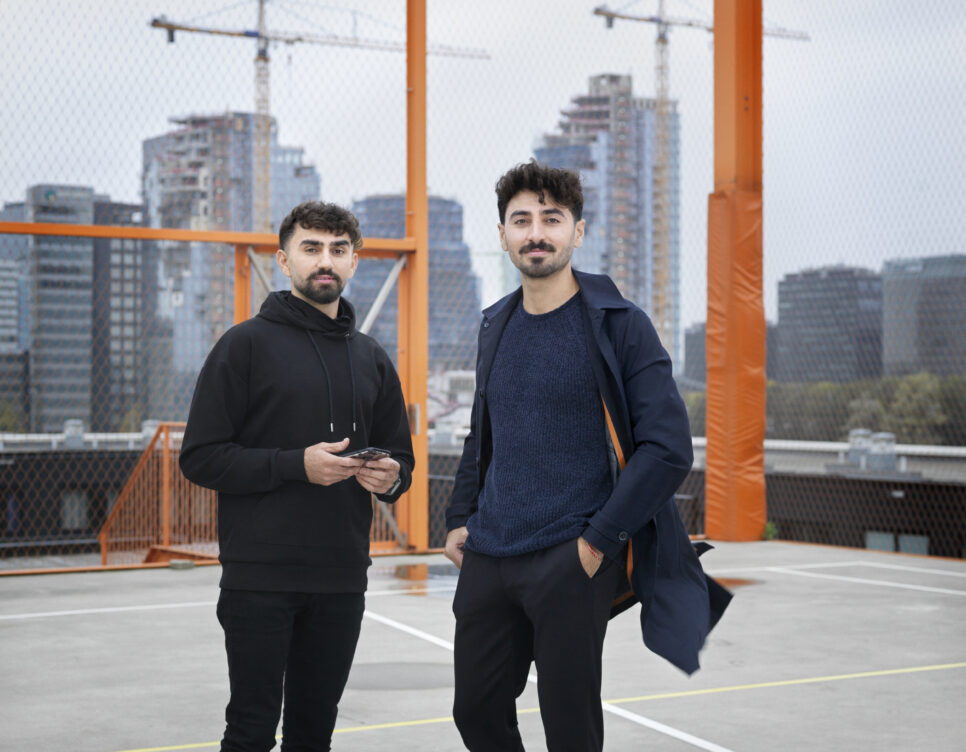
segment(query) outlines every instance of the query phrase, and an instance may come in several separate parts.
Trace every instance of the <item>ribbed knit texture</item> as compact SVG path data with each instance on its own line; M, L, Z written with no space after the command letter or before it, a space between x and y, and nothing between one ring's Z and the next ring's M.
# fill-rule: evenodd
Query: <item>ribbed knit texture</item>
M586 528L589 518L605 503L612 489L606 452L605 426L599 393L588 358L579 293L562 306L541 316L528 314L520 303L510 317L501 338L485 392L493 437L493 453L476 512L467 522L469 537L466 545L472 550L492 556L510 556L546 548L578 536Z

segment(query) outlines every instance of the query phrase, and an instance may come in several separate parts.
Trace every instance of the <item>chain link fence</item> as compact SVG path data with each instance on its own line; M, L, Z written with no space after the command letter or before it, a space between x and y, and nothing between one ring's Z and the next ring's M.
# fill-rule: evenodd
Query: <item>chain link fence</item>
M790 539L962 556L966 531L960 516L966 479L966 215L960 210L966 149L959 134L966 98L960 48L966 11L954 0L926 0L912 14L898 3L764 2L764 291L768 333L768 534ZM406 217L406 3L401 0L348 1L339 7L302 0L272 0L266 4L267 63L259 67L255 40L213 32L255 30L259 3L173 0L59 2L6 2L0 48L6 105L0 124L0 220L227 231L275 230L292 205L320 197L352 208L368 237L403 237ZM469 419L479 311L516 287L519 278L499 246L494 183L505 170L532 158L582 172L587 236L574 265L609 275L644 310L671 312L662 333L691 416L698 460L678 499L691 533L703 533L704 339L708 195L713 187L713 0L666 0L667 30L649 21L595 15L596 2L468 4L428 0L428 121L430 266L428 402L431 546L442 544L444 507ZM233 322L234 247L214 244L132 239L0 234L0 566L20 568L94 554L97 533L158 422L184 420L198 370L213 341ZM392 261L364 258L346 293L364 322L392 266ZM398 310L393 291L369 331L395 355ZM638 0L612 9L630 17L653 17L657 0ZM264 268L274 289L288 284L270 262ZM254 283L255 308L265 291Z

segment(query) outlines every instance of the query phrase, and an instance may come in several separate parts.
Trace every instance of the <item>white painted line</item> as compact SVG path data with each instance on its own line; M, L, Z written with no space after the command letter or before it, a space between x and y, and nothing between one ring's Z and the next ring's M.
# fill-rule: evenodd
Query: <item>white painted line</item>
M966 578L966 571L960 572L948 570L893 564L864 560L808 564L780 565L782 569L792 569L801 570L843 567L866 567L920 573Z
M775 566L786 568L805 568L826 567L849 566L856 562L834 562L825 564L800 564L770 565L762 564L755 566L751 566L727 568L705 568L705 571L709 576L716 577L725 575L761 572Z
M623 708L603 702L602 707L604 711L611 713L693 746L711 752L732 752L729 749L640 715L632 713Z
M824 563L804 564L765 565L729 568L709 568L705 570L710 576L715 577L732 574L760 572L766 570L801 570L848 567L866 567L946 576L966 578L966 572L960 572L949 570L892 564L861 560L850 560Z
M364 613L364 616L382 624L393 628L421 639L448 650L451 652L455 649L453 643L442 639L424 631L420 630L384 616L375 613L367 609Z
M945 570L888 564L873 562L857 562L859 565L882 569L887 569L912 572L916 573L937 574L935 575L966 578L966 572L960 572Z
M156 610L201 607L215 607L215 601L172 603L83 609L18 614L0 615L0 620L12 620L68 616L102 614Z
M768 567L768 571L807 577L862 584L883 587L888 587L926 592L966 596L966 590L958 589L949 589L915 585L888 581L837 575L821 574L813 572L800 571L792 568Z
M202 601L196 602L168 603L96 608L0 615L0 621L47 618L56 617L103 614L203 607L216 607L216 601ZM429 593L455 592L455 586L439 586L441 587L382 590L366 592L367 597L375 597L397 595L421 595Z
M841 561L839 562L830 562L807 564L781 565L777 565L784 568L805 570L812 569L832 568L841 567L860 566L864 563L860 561Z
M712 752L732 752L726 748L648 718L630 712L617 706L602 701L601 705L603 710L691 745ZM363 614L368 618L444 648L450 651L454 650L453 643L397 621L366 610ZM537 683L537 677L531 672L527 677L528 682Z

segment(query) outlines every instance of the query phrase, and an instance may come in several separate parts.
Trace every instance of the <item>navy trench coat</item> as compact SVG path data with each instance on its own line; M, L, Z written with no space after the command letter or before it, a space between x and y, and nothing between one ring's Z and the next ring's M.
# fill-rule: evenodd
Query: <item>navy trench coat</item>
M612 419L627 465L620 471L611 446L614 489L604 506L592 516L582 536L605 555L623 564L630 539L633 565L629 584L625 577L611 616L640 601L642 634L647 647L690 675L699 668L698 654L707 636L732 596L704 574L697 553L711 547L701 543L696 551L687 534L673 496L691 468L693 454L687 413L671 374L671 362L646 314L621 295L609 277L574 271L583 299L588 350L601 394ZM503 328L522 295L520 288L484 311L479 336L475 394L470 432L466 438L447 514L447 530L462 527L474 512L493 449L485 391Z

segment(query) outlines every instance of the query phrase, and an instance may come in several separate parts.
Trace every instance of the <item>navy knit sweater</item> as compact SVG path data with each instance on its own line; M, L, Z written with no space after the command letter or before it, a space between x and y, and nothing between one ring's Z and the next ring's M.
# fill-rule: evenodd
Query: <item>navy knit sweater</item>
M588 358L582 318L580 293L562 306L542 315L528 314L520 303L510 317L501 338L487 386L487 404L493 437L493 454L479 498L477 511L467 521L469 549L492 556L510 556L546 548L580 536L591 517L605 502L613 489L606 452L605 425L600 396Z

